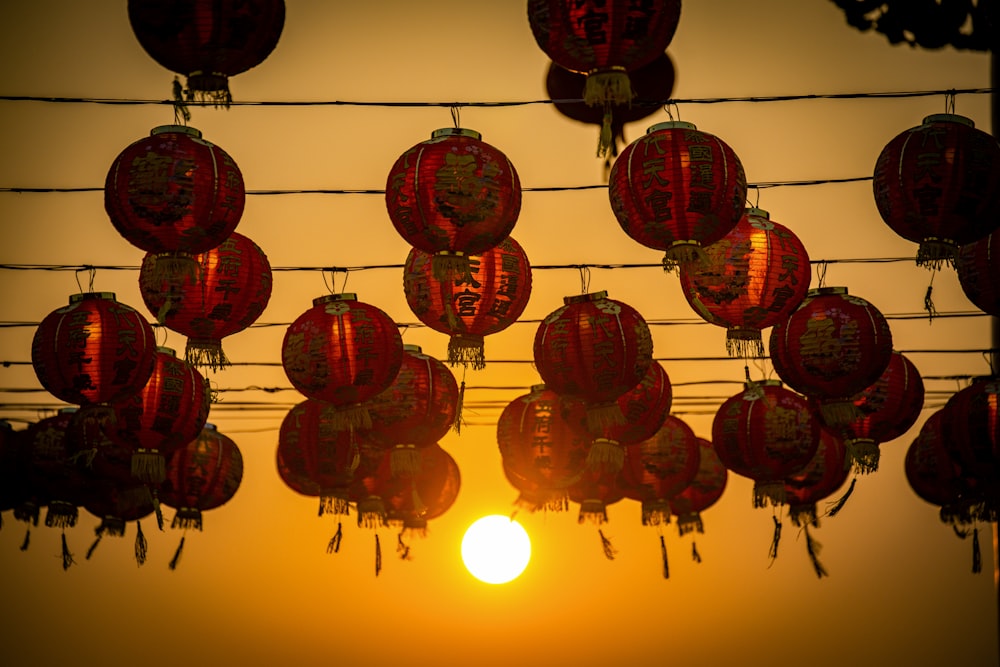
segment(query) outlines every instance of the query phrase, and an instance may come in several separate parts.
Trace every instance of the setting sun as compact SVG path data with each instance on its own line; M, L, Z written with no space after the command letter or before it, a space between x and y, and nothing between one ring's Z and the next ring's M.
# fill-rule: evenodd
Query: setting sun
M463 538L461 547L462 559L470 573L476 578L486 583L499 584L510 582L522 573L530 561L531 547L530 540L524 528L516 521L501 515L489 515L476 520L467 530Z

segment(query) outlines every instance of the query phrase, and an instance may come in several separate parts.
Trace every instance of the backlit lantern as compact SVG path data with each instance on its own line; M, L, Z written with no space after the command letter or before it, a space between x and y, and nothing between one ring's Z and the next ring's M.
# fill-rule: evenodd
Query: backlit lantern
M838 434L826 427L821 427L819 443L815 455L802 469L784 480L785 494L790 518L795 526L818 525L818 517L815 504L835 493L843 485L850 473L850 466L847 461L845 444Z
M625 498L625 487L618 475L595 469L587 468L578 479L568 486L567 490L570 501L579 505L578 524L589 522L599 526L609 521L607 507L620 501ZM609 544L605 543L606 554L610 555L614 553Z
M188 94L199 100L209 100L215 104L228 107L232 100L227 78L242 73L262 63L277 45L285 21L285 2L280 0L128 0L128 18L135 37L150 57L166 69L186 77Z
M434 274L442 280L469 272L469 255L479 255L498 244L510 234L519 216L521 204L521 185L514 167L502 152L481 140L481 133L460 127L434 130L430 139L413 146L398 158L388 173L385 196L388 214L395 230L413 247L434 255L432 261Z
M991 233L984 238L959 247L955 267L961 287L967 298L978 308L984 312L995 317L1000 317L1000 261L997 254L1000 250L997 246L1000 241L1000 234Z
M459 395L458 385L453 375L444 363L426 354L417 345L404 345L401 367L389 387L367 402L366 406L372 421L372 434L390 447L392 452L391 463L395 473L418 471L420 463L420 449L435 444L447 434L456 421Z
M769 340L770 357L776 373L790 388L811 398L823 401L820 408L824 423L835 427L853 420L859 416L852 397L877 380L889 364L892 354L892 335L887 321L878 309L862 298L850 295L846 287L822 287L808 291L806 298L788 318L773 326Z
M694 477L686 487L670 498L671 511L677 518L679 534L684 535L693 531L704 533L704 527L701 513L716 503L722 496L728 481L728 470L723 464L710 441L699 437L699 465Z
M134 549L137 565L141 566L145 563L148 544L141 528L140 520L153 513L155 508L152 497L144 484L136 482L126 487L116 483L100 482L83 505L85 510L101 521L94 530L96 538L87 551L86 557L88 561L105 535L120 537L125 535L126 527L129 522L136 522L136 536Z
M533 385L530 392L518 397L505 406L497 422L497 440L506 478L520 493L515 505L533 512L540 509L558 511L567 509L567 488L581 476L584 470L592 437L585 428L585 404L579 400L561 396L542 384Z
M117 301L113 292L71 294L68 306L57 309L44 317L36 330L32 341L31 358L37 378L45 389L60 400L82 406L102 405L106 412L108 403L122 399L140 390L147 382L153 370L155 347L153 330L147 321L133 308Z
M387 314L377 307L358 300L355 293L324 295L313 300L313 306L297 318L286 330L282 347L282 365L292 385L306 397L330 403L336 407L333 424L338 429L371 428L370 416L364 404L389 387L402 365L403 347L397 326Z
M77 460L73 457L74 447L69 427L77 408L64 408L56 415L42 419L27 426L20 455L23 473L28 478L33 502L38 507L47 506L45 525L49 527L67 528L75 526L78 518L78 507L86 501L92 480L87 476L84 465L77 465Z
M753 507L784 504L786 500L784 480L801 471L812 459L819 443L821 425L813 415L806 398L784 387L777 380L765 380L755 383L748 383L744 390L726 400L718 409L712 424L712 443L722 462L731 471L754 480Z
M807 295L810 279L810 266L808 254L798 237L786 227L771 220L767 211L748 207L737 224L725 237L705 247L706 256L703 262L683 266L680 271L680 280L684 295L692 309L707 322L727 329L726 346L730 356L764 356L761 331L788 317Z
M971 119L953 114L933 114L924 118L922 124L900 133L883 148L875 164L873 183L875 201L882 219L896 234L919 245L916 264L937 269L942 263L953 264L959 246L982 239L996 228L1000 219L1000 145L993 136L976 128Z
M643 525L657 525L669 523L671 511L670 503L671 498L688 486L694 479L699 469L700 453L700 444L692 429L681 419L673 415L667 415L661 428L650 438L627 446L625 460L621 475L626 497L639 501L641 505L641 520Z
M497 245L467 258L469 262L468 272L441 279L434 274L434 254L414 248L409 252L404 268L403 285L407 304L420 321L436 331L449 335L448 363L470 364L477 370L485 367L484 337L504 330L516 321L524 311L531 293L532 277L529 261L522 247L509 235Z
M436 442L419 450L420 460L419 469L400 477L396 476L390 484L394 490L384 494L388 521L391 526L398 526L402 531L425 535L428 521L439 517L454 505L461 487L461 477L459 468L453 457Z
M642 380L652 362L653 343L648 326L639 312L624 302L608 298L606 291L564 297L564 305L544 318L536 331L533 348L535 365L547 388L559 394L577 398L587 403L587 424L592 433L598 433L606 426L624 423L624 417L616 400Z
M941 429L946 445L954 460L960 467L963 476L975 478L983 492L996 492L1000 476L1000 378L993 376L976 377L970 385L952 395L941 410Z
M142 263L139 279L140 292L146 306L166 327L187 337L185 358L192 365L218 370L230 365L222 347L222 339L246 329L258 319L268 304L272 288L272 274L268 259L259 246L246 236L233 232L217 246L194 256L198 271L193 275L165 280L156 271L158 255L148 253Z
M650 126L645 135L625 148L612 168L609 180L609 201L617 221L628 236L644 246L664 251L663 265L666 271L702 260L705 256L704 247L720 240L736 226L744 212L747 184L742 163L727 143L687 122L671 121Z
M656 60L672 41L680 19L681 0L639 3L626 0L528 0L528 17L533 36L541 50L554 62L566 69L586 75L585 83L574 97L582 96L586 104L601 107L605 116L598 153L602 157L612 142L611 117L614 106L627 104L635 97L629 73Z
M860 474L877 472L880 455L879 444L899 438L915 424L923 408L924 386L919 372L910 360L898 352L893 352L888 365L879 378L871 385L852 397L858 416L849 422L841 424L835 429L844 440L847 466ZM823 403L820 399L819 404L821 411Z
M203 139L200 130L185 126L169 125L154 128L149 136L135 142L123 150L113 162L106 177L104 192L105 209L113 226L132 245L156 256L154 268L156 277L174 279L195 273L196 268L190 256L218 247L235 229L241 219L245 202L245 188L241 172L231 157L219 147Z

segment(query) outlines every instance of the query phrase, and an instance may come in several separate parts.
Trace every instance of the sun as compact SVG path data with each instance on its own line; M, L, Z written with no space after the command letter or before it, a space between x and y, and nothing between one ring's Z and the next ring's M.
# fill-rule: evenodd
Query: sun
M476 578L486 583L495 584L507 583L519 576L527 566L531 556L531 543L526 531L519 523L506 516L498 515L489 515L476 520L467 530L462 540L461 551L463 562L470 573Z

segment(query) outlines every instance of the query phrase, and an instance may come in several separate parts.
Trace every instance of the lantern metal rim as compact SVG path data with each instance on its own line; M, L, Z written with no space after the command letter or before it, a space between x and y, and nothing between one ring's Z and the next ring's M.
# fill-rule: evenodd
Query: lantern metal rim
M532 384L530 388L530 393L534 393L543 391L546 389L546 385L544 383Z
M926 125L934 123L956 123L965 125L971 128L975 128L975 124L972 119L962 115L946 113L940 113L925 116L921 124Z
M166 346L156 346L156 351L162 353L169 355L176 358L176 349Z
M431 139L436 139L444 137L466 137L481 141L482 136L480 132L467 128L454 127L452 128L442 128L432 131L431 135Z
M344 292L344 293L324 295L313 299L313 306L316 306L337 301L357 301L357 294Z
M95 299L116 301L116 294L113 292L85 292L81 293L70 295L69 302L71 305L86 300L97 300Z
M608 65L610 66L601 67L592 69L585 73L587 77L598 74L617 73L628 74L628 70L625 66L619 65Z
M422 353L422 348L420 345L412 344L405 344L404 342L403 347L404 352L409 351L407 352Z
M840 286L834 287L824 287L812 288L807 291L807 298L825 295L848 295L848 287Z
M649 126L646 133L648 134L659 131L674 129L693 130L697 130L696 124L684 121L666 121Z
M745 207L745 215L749 217L751 216L758 217L770 220L769 211L755 206L750 207Z
M201 131L193 127L181 125L163 125L153 128L150 133L150 136L154 136L167 133L175 133L184 134L196 138L202 138L202 134Z
M744 389L748 389L754 387L783 387L783 382L779 379L768 378L770 379L764 379L757 381L744 382Z
M569 305L571 304L595 301L608 298L608 294L607 290L601 290L601 291L563 297L564 305Z

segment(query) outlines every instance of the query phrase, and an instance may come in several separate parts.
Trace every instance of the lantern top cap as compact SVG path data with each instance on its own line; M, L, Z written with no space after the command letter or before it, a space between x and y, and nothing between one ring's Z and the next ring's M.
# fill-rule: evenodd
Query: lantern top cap
M155 351L165 354L169 355L176 358L176 349L165 346L157 346Z
M782 381L778 379L765 379L755 382L749 382L744 384L745 388L750 388L753 386L776 387L782 387L783 385Z
M923 120L923 124L925 125L933 123L957 123L965 125L972 128L975 128L975 124L973 120L967 117L955 114L942 113L940 114L934 114L926 116Z
M205 430L213 431L217 431L217 426L213 423L205 423L204 427L202 428Z
M698 130L697 129L696 125L692 123L683 121L667 121L652 125L647 130L647 134L658 131L672 129Z
M546 385L544 383L535 384L531 385L530 389L530 393L534 393L543 391L546 389Z
M165 125L156 127L151 130L150 135L154 136L159 134L170 133L186 134L195 138L202 138L202 134L200 130L192 127L180 125Z
M596 292L564 297L564 304L566 305L585 302L594 301L608 298L608 292L605 290Z
M313 305L315 306L337 301L356 301L357 297L356 293L345 293L324 295L313 299Z
M755 207L746 207L745 213L748 217L753 216L762 218L770 220L769 211L761 208Z
M848 295L848 287L822 287L809 289L807 293L807 298L809 298L824 295Z
M405 351L417 353L422 353L422 348L420 345L410 344L403 344L403 350Z
M435 130L431 133L431 138L435 139L443 137L452 137L456 136L474 138L472 139L481 140L482 136L480 132L470 129L453 127L455 128L443 128Z
M70 295L69 302L71 304L78 303L85 300L93 300L98 299L116 301L116 294L112 292L87 292L85 293L81 293Z

